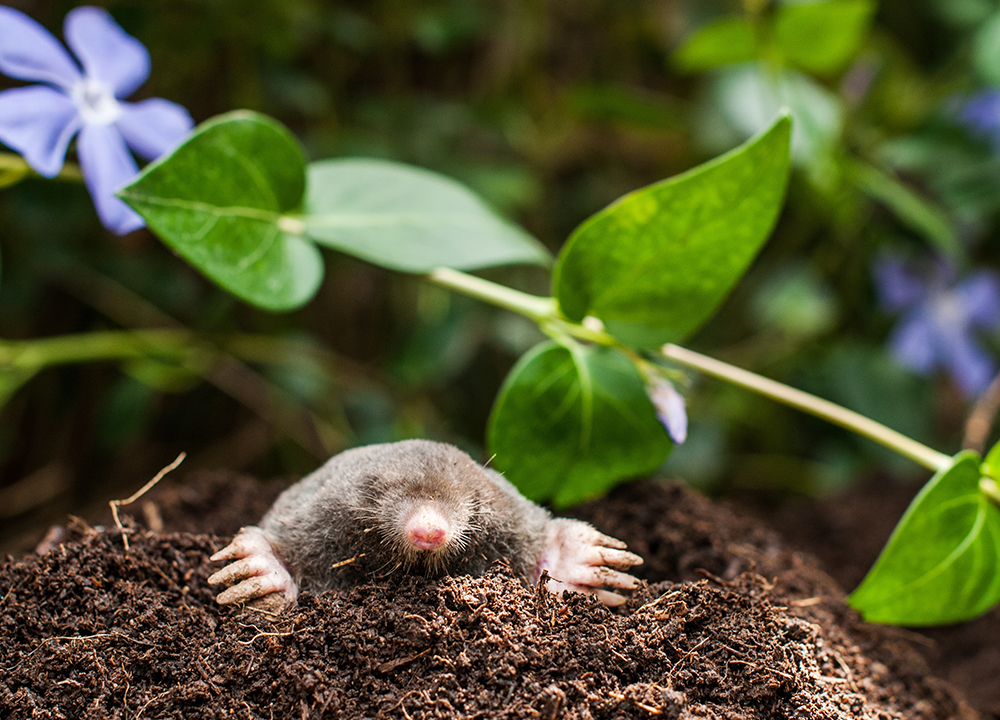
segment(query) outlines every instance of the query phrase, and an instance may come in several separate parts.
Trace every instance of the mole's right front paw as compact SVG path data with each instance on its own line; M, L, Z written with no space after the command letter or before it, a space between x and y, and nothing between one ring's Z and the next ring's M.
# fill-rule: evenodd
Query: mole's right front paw
M297 586L262 530L255 526L243 527L231 543L211 557L211 561L234 560L208 578L209 583L231 585L217 596L216 601L221 604L245 604L266 598L268 609L276 609L294 602L298 593Z

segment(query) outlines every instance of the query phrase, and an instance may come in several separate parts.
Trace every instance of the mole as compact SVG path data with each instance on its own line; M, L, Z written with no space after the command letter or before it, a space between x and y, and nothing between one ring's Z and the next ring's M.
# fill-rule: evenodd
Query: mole
M210 583L229 585L217 597L218 604L252 603L277 609L294 603L300 591L318 592L346 588L401 572L436 577L447 575L482 575L496 560L506 560L515 572L534 585L547 572L545 587L552 592L575 591L594 595L607 606L619 606L640 582L625 571L643 561L621 541L603 534L583 521L554 517L545 509L527 499L499 473L474 461L468 454L451 445L421 439L359 447L340 453L282 493L257 526L243 527L229 545L212 556L212 561L233 561L208 578Z

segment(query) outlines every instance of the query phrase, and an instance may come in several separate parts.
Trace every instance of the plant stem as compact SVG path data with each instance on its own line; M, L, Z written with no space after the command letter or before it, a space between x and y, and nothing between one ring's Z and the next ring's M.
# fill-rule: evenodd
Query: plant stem
M122 359L142 357L154 352L169 355L183 355L190 351L195 338L194 334L188 331L166 330L148 330L144 331L110 331L74 334L50 338L20 341L0 341L0 368L34 369L54 365L109 359Z
M24 160L21 156L13 153L6 153L0 152L0 172L22 173L24 176L33 175L37 175ZM78 182L84 180L79 165L72 163L65 163L60 171L53 179L72 181Z
M309 409L303 409L300 403L248 366L243 361L280 365L296 362L300 364L305 356L325 364L335 362L333 355L306 343L282 340L267 336L237 334L207 339L185 329L157 329L153 330L94 332L31 340L0 341L0 375L7 374L8 383L0 386L0 403L20 384L45 367L74 363L108 360L119 361L146 358L170 359L193 375L201 377L257 414L263 419L319 459L326 459L330 454L351 444L351 430L345 422L339 427Z
M663 356L677 363L750 390L853 431L905 456L935 472L950 465L951 458L858 413L770 379L672 344L666 344L661 350ZM451 269L439 268L425 277L436 284L532 318L541 326L586 341L631 351L605 331L566 320L559 312L554 298L545 298L525 293Z
M672 344L666 344L661 350L663 356L673 361L712 376L754 391L760 394L853 431L903 455L935 472L949 466L952 460L949 456L934 450L860 414L830 402L756 374Z
M555 318L557 314L555 299L532 295L455 270L441 267L434 270L425 277L431 282L444 287L526 316L540 323L545 320Z

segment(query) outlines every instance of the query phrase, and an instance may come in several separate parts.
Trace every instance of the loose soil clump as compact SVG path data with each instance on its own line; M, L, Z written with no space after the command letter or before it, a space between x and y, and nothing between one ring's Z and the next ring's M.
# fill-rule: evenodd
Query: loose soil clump
M262 512L255 498L272 497L279 488L256 489L253 480L220 474L195 476L187 485L158 488L142 517L158 531L131 524L127 552L120 529L96 529L79 520L46 549L0 565L0 717L27 718L633 718L977 718L951 686L928 675L926 665L898 630L865 625L843 603L843 590L808 557L787 550L774 533L676 484L640 483L579 511L583 517L645 557L641 573L649 583L616 612L583 595L556 596L525 585L500 563L482 578L459 577L433 581L405 576L339 593L302 594L297 607L274 618L252 611L218 607L206 579L216 567L207 559L241 523L256 521Z

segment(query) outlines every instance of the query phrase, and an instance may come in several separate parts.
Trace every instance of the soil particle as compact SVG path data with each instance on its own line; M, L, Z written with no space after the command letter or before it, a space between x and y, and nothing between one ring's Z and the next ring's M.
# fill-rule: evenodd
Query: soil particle
M809 557L786 550L774 533L677 485L642 483L583 509L579 514L644 556L646 585L617 612L584 595L557 596L525 585L500 563L481 578L459 577L431 581L401 575L386 584L300 597L298 607L275 617L218 606L205 578L216 568L206 559L229 538L189 532L200 513L203 532L258 519L207 506L224 496L225 476L192 477L187 485L158 488L152 498L165 531L129 527L130 549L126 553L119 529L99 530L77 521L49 552L9 559L0 566L0 717L27 718L593 718L878 718L976 718L950 685L931 677L901 631L862 625L842 601L843 592ZM252 481L233 477L245 498ZM187 496L184 512L176 513L180 495ZM170 532L183 522L188 532Z

